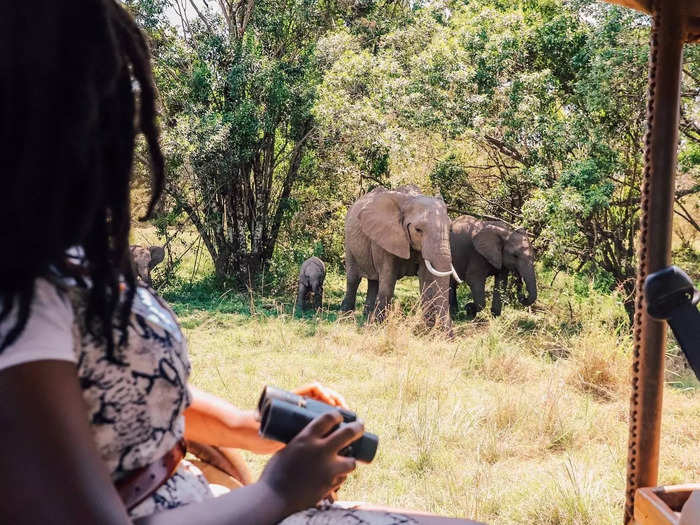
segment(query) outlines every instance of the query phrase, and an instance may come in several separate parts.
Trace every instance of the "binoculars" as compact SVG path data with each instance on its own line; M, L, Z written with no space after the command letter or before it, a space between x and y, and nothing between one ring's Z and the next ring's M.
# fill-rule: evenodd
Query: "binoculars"
M263 390L258 403L258 410L261 419L260 430L260 435L268 439L288 443L315 418L323 413L336 411L341 413L343 420L339 427L355 421L357 417L355 413L349 410L333 406L274 387L266 386ZM379 438L374 434L365 431L362 437L352 443L341 451L341 455L352 457L367 464L373 460L377 450Z

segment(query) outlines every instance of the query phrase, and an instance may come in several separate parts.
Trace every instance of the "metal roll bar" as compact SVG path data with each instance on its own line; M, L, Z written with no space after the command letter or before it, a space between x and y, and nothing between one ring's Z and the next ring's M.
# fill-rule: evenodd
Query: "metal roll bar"
M639 488L656 486L658 479L659 449L664 372L666 326L664 322L654 320L647 313L643 285L647 275L668 266L670 262L673 218L674 188L679 124L682 51L685 43L700 41L700 0L605 0L652 14L648 93L647 132L645 140L645 166L641 199L641 216L634 326L634 354L632 368L632 388L630 406L626 501L624 519L625 524L633 523L635 493Z

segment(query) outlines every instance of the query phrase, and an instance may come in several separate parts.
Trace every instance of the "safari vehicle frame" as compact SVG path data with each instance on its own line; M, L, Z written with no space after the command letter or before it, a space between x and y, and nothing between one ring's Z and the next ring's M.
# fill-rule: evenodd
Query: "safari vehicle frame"
M700 42L700 0L605 0L613 3L639 10L652 16L647 115L647 133L645 139L645 166L641 196L639 255L635 302L633 371L630 407L626 499L624 524L653 525L678 523L678 511L693 489L700 489L700 485L657 487L666 336L667 330L665 322L656 321L647 314L643 284L647 275L670 265L676 164L679 132L682 53L685 44Z

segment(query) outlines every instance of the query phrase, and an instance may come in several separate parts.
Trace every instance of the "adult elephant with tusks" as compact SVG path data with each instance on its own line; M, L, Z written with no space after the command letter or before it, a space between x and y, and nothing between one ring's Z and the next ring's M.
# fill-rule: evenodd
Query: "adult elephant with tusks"
M415 275L419 277L423 315L428 326L440 326L449 330L451 326L449 311L449 286L451 276L459 279L452 266L449 240L450 222L445 204L441 197L424 196L415 186L405 186L392 191L382 187L375 188L355 202L348 212L345 225L346 291L341 307L342 311L354 311L358 285L363 277L368 278L368 289L364 312L368 318L380 321L385 317L387 308L393 296L396 282L401 277Z
M485 282L488 276L495 276L495 280L491 310L494 315L500 315L502 308L501 294L505 292L509 273L515 274L518 281L518 301L525 306L531 306L537 299L537 288L534 264L534 253L525 230L512 228L504 222L479 220L466 214L454 220L451 227L450 239L452 262L460 278L468 284L472 292L473 302L466 305L465 309L468 315L472 316L485 307ZM458 308L456 292L458 282L452 281L450 292L450 303L452 315L456 314ZM526 284L527 295L522 292L522 282Z

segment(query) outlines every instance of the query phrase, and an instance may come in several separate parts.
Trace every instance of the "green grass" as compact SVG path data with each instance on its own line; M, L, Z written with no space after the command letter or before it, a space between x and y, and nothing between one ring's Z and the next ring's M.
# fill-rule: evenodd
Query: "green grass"
M253 407L264 383L290 388L315 379L339 390L365 421L367 429L381 436L376 462L359 468L342 488L341 497L465 517L498 524L620 524L624 499L631 340L626 315L617 297L590 292L586 298L575 295L573 280L562 274L550 285L551 277L541 279L539 302L529 310L507 306L499 319L484 311L473 321L457 321L454 340L422 331L415 310L418 283L408 278L397 285L398 306L383 326L365 325L362 320L338 315L345 280L339 275L328 275L323 312L294 317L293 289L275 297L255 291L250 295L219 291L211 281L198 275L189 283L188 262L184 261L179 285L162 290L178 313L189 343L193 383L242 407ZM660 483L697 482L700 471L700 395L676 348L671 344L664 404ZM247 455L255 472L261 470L266 458ZM364 295L360 293L357 306L360 312Z

